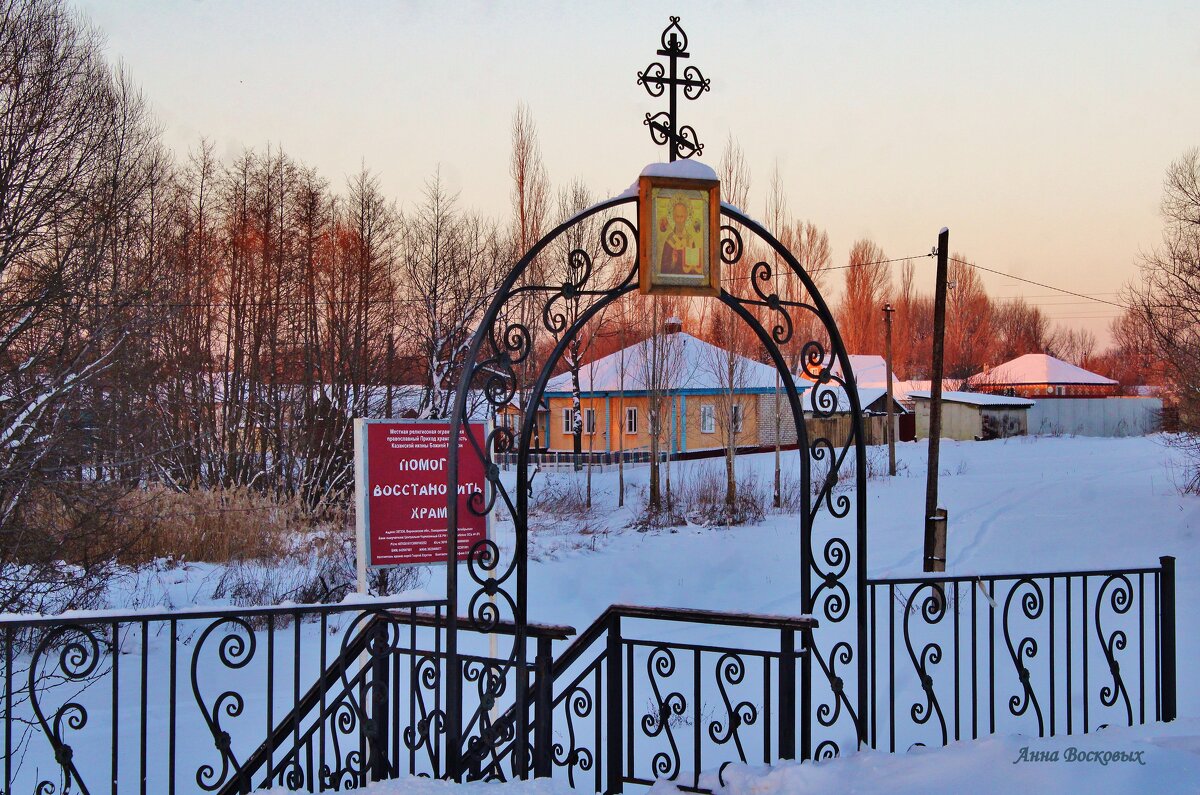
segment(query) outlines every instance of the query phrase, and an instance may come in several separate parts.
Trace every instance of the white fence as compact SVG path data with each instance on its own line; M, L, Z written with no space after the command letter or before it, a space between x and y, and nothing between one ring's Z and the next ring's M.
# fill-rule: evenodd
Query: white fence
M1161 425L1162 400L1157 398L1127 398L1081 399L1063 398L1038 400L1029 411L1028 426L1030 435L1070 435L1108 437L1136 436L1157 432Z

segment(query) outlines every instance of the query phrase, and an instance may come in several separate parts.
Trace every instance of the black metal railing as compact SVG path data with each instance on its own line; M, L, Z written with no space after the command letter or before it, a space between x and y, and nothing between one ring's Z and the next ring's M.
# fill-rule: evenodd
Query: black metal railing
M1042 736L1087 732L1104 725L1144 723L1148 720L1173 720L1176 713L1174 558L1163 557L1159 567L1032 574L952 576L877 579L867 580L870 672L869 745L891 751L987 735L1000 731Z
M399 775L443 776L445 699L444 601L406 600L350 604L133 613L101 612L70 616L0 619L2 672L3 792L30 791L141 793L209 792L238 793L265 786L314 792L337 790ZM464 638L459 675L468 678L506 663L486 656L486 642L471 624L460 618ZM530 625L529 638L567 639L573 629ZM501 623L489 631L512 633L512 625Z
M531 698L536 714L530 751L535 774L564 777L572 787L610 793L621 793L627 784L649 786L659 779L671 780L684 791L707 792L718 782L719 772L729 762L764 762L797 757L797 733L804 726L797 700L797 660L806 653L816 620L805 618L613 605L576 638L552 663L547 657L538 680L551 682L552 689L536 688ZM724 633L721 643L692 643L699 626L707 634ZM668 641L672 624L680 638Z
M445 601L427 600L152 613L92 613L58 617L2 619L4 793L23 791L246 793L264 787L315 792L338 790L405 775L482 779L553 775L578 788L613 793L666 778L685 791L712 791L725 764L812 758L811 722L823 709L807 702L797 663L812 651L814 619L614 605L554 657L552 644L574 636L571 627L495 623L487 633L516 635L537 646L531 662L518 670L513 659L489 656L485 627L460 616L457 663L463 703L448 703ZM1158 567L1121 570L878 579L866 581L869 683L866 729L869 746L892 751L1009 731L1046 736L1176 717L1175 561L1165 556ZM445 722L452 709L466 716L460 767L448 769ZM825 670L836 691L841 680Z

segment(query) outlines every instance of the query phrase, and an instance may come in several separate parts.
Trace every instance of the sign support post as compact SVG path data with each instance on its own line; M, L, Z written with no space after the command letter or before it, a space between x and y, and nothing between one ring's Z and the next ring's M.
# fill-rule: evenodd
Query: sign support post
M358 593L367 594L367 538L368 516L365 457L366 451L366 420L356 417L353 430L354 440L355 480L355 533L356 555L356 588Z

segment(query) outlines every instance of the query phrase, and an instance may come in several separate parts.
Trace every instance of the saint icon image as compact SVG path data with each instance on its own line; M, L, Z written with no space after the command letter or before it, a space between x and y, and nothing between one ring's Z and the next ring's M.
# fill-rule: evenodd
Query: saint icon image
M699 218L694 218L686 202L680 199L672 202L670 219L664 217L660 219L660 230L666 233L660 256L660 272L664 274L682 275L703 273L701 258L702 242L700 238L702 224Z
M719 291L719 265L716 257L719 203L719 184L717 180L682 179L642 175L640 179L639 285L642 292L682 295L716 295Z

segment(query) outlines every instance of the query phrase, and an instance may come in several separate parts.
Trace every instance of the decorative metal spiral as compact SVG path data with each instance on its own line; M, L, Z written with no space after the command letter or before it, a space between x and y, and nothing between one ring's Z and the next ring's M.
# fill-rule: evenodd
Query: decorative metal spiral
M78 702L69 700L57 708L48 721L42 702L45 691L44 682L55 674L67 682L85 685L90 680L100 675L101 642L96 633L104 630L100 627L82 626L60 626L45 633L36 646L28 670L29 675L27 692L36 720L54 752L54 759L60 769L63 794L70 793L73 782L85 794L88 790L74 761L74 750L64 737L66 729L77 732L87 726L88 716L86 708ZM35 788L38 793L55 793L58 787L50 780L40 780ZM50 670L43 664L43 658L57 648L57 664Z
M208 639L216 630L221 629L227 632L218 643L218 662L227 670L237 670L246 667L254 657L256 646L256 635L248 622L239 617L228 617L212 622L199 637L191 660L191 683L194 697L213 738L214 745L220 754L220 770L207 763L198 766L195 778L197 785L205 791L214 791L220 788L234 775L241 775L241 766L232 750L230 734L222 727L222 717L236 718L242 714L245 704L243 696L235 690L222 691L209 708L200 692L199 667L204 647Z
M934 642L925 643L919 654L914 650L911 620L914 614L919 614L926 625L932 627L938 625L947 613L946 595L940 583L928 582L918 586L907 599L904 607L903 638L908 655L916 673L924 696L924 701L913 702L909 714L916 725L925 725L936 715L942 745L946 743L948 735L946 721L935 690L932 668L942 661L943 653L941 646ZM924 592L924 599L918 598ZM919 610L914 608L919 602Z
M1123 615L1129 612L1133 602L1133 585L1125 574L1116 574L1106 578L1097 594L1094 611L1094 624L1096 633L1107 662L1112 682L1101 687L1099 692L1101 703L1108 708L1114 706L1119 699L1123 701L1126 713L1127 725L1133 726L1133 713L1130 698L1120 671L1120 665L1116 654L1127 647L1127 636L1124 630L1118 628L1106 636L1102 621L1102 608L1105 602L1105 594L1109 594L1108 602L1114 615Z
M719 250L722 263L726 265L735 265L741 260L743 249L743 243L741 235L737 227L729 224L722 224L720 228L720 235Z
M722 655L718 660L715 667L715 674L718 687L725 709L727 718L726 725L717 720L711 721L708 728L709 737L720 746L726 744L732 739L737 750L740 762L747 762L739 731L741 726L754 724L757 720L758 712L754 704L744 700L735 705L731 701L727 687L737 685L743 681L745 673L745 664L739 655L730 652Z
M1040 584L1029 578L1022 578L1014 584L1005 601L1002 617L1002 627L1004 639L1021 684L1021 692L1010 697L1008 704L1010 713L1017 717L1024 715L1031 705L1037 718L1039 737L1045 733L1042 712L1031 682L1031 676L1027 661L1037 655L1038 647L1037 641L1031 636L1022 637L1014 647L1011 636L1010 609L1014 599L1022 588L1026 588L1020 599L1020 608L1026 619L1034 621L1040 617L1044 604L1044 598Z
M578 745L575 726L575 719L585 719L592 715L595 706L592 694L582 685L582 681L592 670L588 669L572 687L567 690L563 701L568 740L565 746L560 742L554 743L551 748L553 765L566 768L569 786L575 788L575 769L586 772L592 769L595 760L590 749Z
M813 647L814 657L823 671L830 685L831 695L831 704L822 703L817 706L816 713L818 723L827 728L836 725L844 707L853 714L853 709L848 700L844 681L837 671L837 665L849 666L854 660L853 648L845 640L837 643L831 648L827 665L824 658L816 654L816 646Z
M680 773L680 753L671 725L673 717L683 716L687 709L687 701L680 692L670 692L663 698L658 679L667 679L674 674L676 663L672 650L665 646L656 646L648 656L646 665L654 699L655 711L646 713L640 721L643 733L648 737L652 738L664 733L669 743L670 753L663 751L656 753L652 760L652 769L655 777L672 780Z

